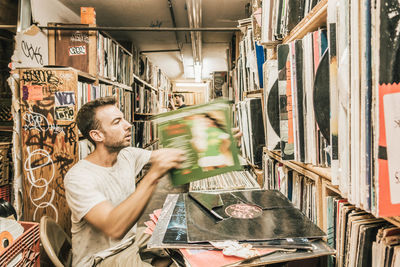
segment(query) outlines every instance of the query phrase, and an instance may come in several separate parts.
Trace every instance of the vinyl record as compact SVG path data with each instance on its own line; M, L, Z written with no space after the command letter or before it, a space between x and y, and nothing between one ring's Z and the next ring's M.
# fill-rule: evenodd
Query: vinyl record
M12 242L22 235L24 231L24 229L17 221L9 219L4 218L0 218L0 253L5 249L12 244Z
M280 137L280 128L279 123L280 125L279 114L279 98L278 83L278 79L277 79L271 88L271 89L268 95L267 104L267 113L269 121L272 127L276 134Z
M322 134L328 143L329 145L330 139L330 103L329 80L329 49L327 49L323 55L319 64L318 67L315 78L314 83L313 97L314 111L317 124Z
M139 59L139 76L142 77L144 76L145 72L145 63L143 58L141 56Z
M0 233L0 252L1 252L9 246L15 240L9 231L3 231L1 232Z

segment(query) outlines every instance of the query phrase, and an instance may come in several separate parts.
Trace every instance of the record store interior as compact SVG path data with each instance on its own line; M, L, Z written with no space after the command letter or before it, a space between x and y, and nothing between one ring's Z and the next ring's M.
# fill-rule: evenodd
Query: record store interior
M232 266L313 267L400 267L400 57L400 2L393 0L30 0L0 0L0 266L104 267L108 266L209 267Z

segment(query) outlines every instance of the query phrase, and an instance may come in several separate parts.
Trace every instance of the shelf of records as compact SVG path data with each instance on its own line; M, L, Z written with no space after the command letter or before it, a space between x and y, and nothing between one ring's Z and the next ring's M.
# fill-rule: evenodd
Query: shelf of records
M122 88L116 85L101 83L98 84L88 83L84 81L78 81L77 104L78 110L86 103L101 97L110 96L114 96L117 101L117 105L124 114L125 119L131 122L133 121L132 104L133 94L131 89L129 90L125 87Z
M115 40L105 32L98 31L78 30L49 30L48 34L49 48L49 64L60 66L68 66L96 76L129 86L133 83L133 78L131 74L133 70L132 54ZM83 25L76 25L56 23L52 23L48 26L85 26Z
M233 87L235 99L235 103L236 102L242 101L245 97L246 92L252 92L263 89L263 80L262 65L265 60L265 54L263 46L254 41L253 30L251 24L246 25L248 26L242 27L242 31L244 31L244 34L242 38L238 43L239 49L238 48L239 53L237 58L236 67L232 70Z
M189 188L189 192L218 192L240 190L250 190L261 189L260 185L258 184L256 179L256 175L250 171L246 170L240 171L234 171L221 174L196 181L190 182Z
M280 149L282 160L290 160L321 167L330 167L330 180L332 185L337 186L342 195L348 198L349 202L379 217L391 217L400 215L400 198L396 197L399 187L397 167L399 163L397 138L399 134L398 119L400 112L397 106L400 94L399 77L395 75L398 65L395 59L397 48L392 47L390 40L400 37L398 33L391 33L391 26L395 23L390 14L392 9L400 10L399 6L389 6L380 1L371 8L368 3L355 1L351 5L346 1L329 1L327 8L327 28L308 33L302 39L279 45L277 49L277 60L267 60L264 64L264 76L265 88L264 93L266 145L268 150ZM371 15L377 19L371 20Z
M263 156L264 188L269 189L275 189L280 191L299 209L310 219L315 223L322 228L323 224L322 214L321 210L322 206L317 206L320 204L321 184L320 178L316 174L308 172L298 168L293 169L288 166L283 164L282 162L268 156L268 153L264 152Z
M263 162L264 177L265 181L264 188L278 190L283 194L310 219L327 232L327 244L336 250L336 255L328 259L328 266L349 266L384 266L370 263L385 261L390 266L399 260L399 250L395 248L400 246L400 225L396 218L376 218L371 214L351 204L347 199L342 197L340 192L336 186L332 186L329 181L307 169L303 169L294 162L290 165L286 164L290 161L278 160L275 156L270 158L271 152L265 150Z
M204 104L205 102L205 96L203 92L199 92L181 91L175 91L174 90L173 95L180 94L184 96L184 101L186 106L191 106L195 105Z
M289 0L269 0L265 1L262 1L262 9L261 16L262 18L260 38L255 38L261 41L262 44L268 47L275 46L281 41L287 43L303 37L307 33L315 30L326 23L326 19L328 0L307 0L303 1Z
M133 110L136 115L154 115L159 113L161 105L164 105L165 96L164 92L160 92L151 89L147 87L140 83L136 83L133 85L134 97L134 101ZM161 102L160 100L161 97Z
M235 121L235 125L240 129L243 134L241 140L241 154L243 158L247 159L250 164L254 166L258 166L259 169L261 169L262 163L262 153L265 142L262 113L262 102L261 98L247 98L242 101L235 104L234 115Z
M152 73L151 71L148 78L146 75L141 75L137 73L133 73L133 78L137 81L141 83L146 87L156 91L164 90L165 91L170 91L172 86L171 82L168 78L158 67L154 65L154 67L152 64L151 68L153 69ZM144 55L139 58L143 59ZM151 62L148 60L146 60L146 62Z
M133 146L141 148L146 148L150 146L151 146L158 141L157 131L156 126L153 121L149 120L135 120L133 123Z
M264 89L263 72L262 67L265 61L266 55L263 47L274 47L282 41L286 43L303 37L309 32L317 29L322 26L326 25L327 4L328 0L309 0L305 1L283 0L268 0L262 2L262 29L260 34L255 28L258 23L251 23L255 20L250 19L239 21L239 28L241 28L243 35L242 40L238 42L239 49L239 53L233 73L235 96L236 102L243 100L246 96L246 92L252 92ZM268 57L274 57L274 50L269 51L273 54L268 54Z

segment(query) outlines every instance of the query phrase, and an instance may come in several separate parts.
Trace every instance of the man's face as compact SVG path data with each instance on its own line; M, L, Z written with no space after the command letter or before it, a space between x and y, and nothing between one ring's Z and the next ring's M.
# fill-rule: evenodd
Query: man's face
M103 132L104 138L104 144L109 152L118 152L122 149L130 145L131 137L131 124L123 118L123 114L116 106L112 105L107 105L97 109L96 116L97 119L100 123L100 127L99 131Z
M180 96L175 96L175 101L179 106L182 105L182 100Z

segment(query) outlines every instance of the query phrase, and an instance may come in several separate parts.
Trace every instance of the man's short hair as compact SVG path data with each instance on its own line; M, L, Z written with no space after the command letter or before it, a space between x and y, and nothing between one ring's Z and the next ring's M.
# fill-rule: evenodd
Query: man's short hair
M84 138L88 139L91 142L95 145L95 143L92 139L89 134L91 130L96 130L100 128L100 122L96 118L96 112L98 108L103 106L110 105L115 105L117 100L113 97L102 97L86 103L82 106L78 112L76 120L77 125Z
M180 97L184 103L184 100L185 102L184 95L183 94L177 94L173 95L176 97Z

